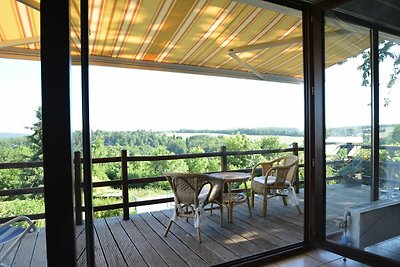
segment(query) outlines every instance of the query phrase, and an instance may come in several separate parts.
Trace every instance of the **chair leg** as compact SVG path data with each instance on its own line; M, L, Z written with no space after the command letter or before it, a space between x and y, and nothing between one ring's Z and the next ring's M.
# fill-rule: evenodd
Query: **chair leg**
M299 214L303 214L302 213L300 206L297 204L296 206L299 213Z
M222 228L223 224L223 206L221 203L220 208L220 225Z
M201 236L200 231L200 227L198 227L197 230L197 238L199 243L201 243Z
M250 201L248 196L246 196L247 204L248 205L249 213L250 217L252 217L252 214Z
M251 205L254 209L254 203L255 195L253 191L251 191Z
M213 209L213 203L211 201L211 207L210 205L211 210L210 211L210 215L212 215Z
M262 215L264 217L266 217L267 209L267 196L268 195L264 194L263 199Z
M166 237L171 226L173 221L171 220L170 220L168 225L165 231L164 236L165 237Z
M287 206L287 197L286 196L282 196L282 199L284 206Z

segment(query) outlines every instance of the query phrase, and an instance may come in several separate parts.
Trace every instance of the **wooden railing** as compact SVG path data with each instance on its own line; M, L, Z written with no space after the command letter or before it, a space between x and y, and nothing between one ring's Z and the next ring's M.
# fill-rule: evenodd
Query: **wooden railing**
M100 211L118 209L123 209L123 217L125 220L129 218L129 208L134 207L171 202L174 201L172 197L161 198L148 200L136 201L129 202L129 185L166 181L165 176L157 177L140 178L128 179L128 163L130 162L175 160L201 158L219 157L221 164L220 171L228 171L228 156L263 155L290 152L298 156L299 151L303 151L303 148L299 148L297 143L293 143L291 148L283 149L262 150L240 151L227 151L225 146L222 146L219 152L215 152L188 154L156 156L127 156L127 150L121 150L121 157L109 158L97 158L92 160L92 164L105 163L121 163L121 180L117 180L101 182L93 182L93 188L108 186L121 187L122 193L122 203L99 206L94 207L94 211ZM82 212L86 209L78 203L82 203L81 194L75 194L76 198L76 224L82 224ZM75 184L82 184L81 176L82 170L76 169ZM81 159L80 152L75 152L75 169L82 164L78 164ZM298 178L295 185L298 191L299 184ZM244 171L248 172L252 169L244 169L236 171Z
M93 182L93 188L106 187L121 187L122 195L122 202L113 204L98 206L94 206L94 211L101 211L119 209L123 209L123 216L125 219L129 218L129 208L169 202L173 201L173 197L136 201L129 202L129 186L134 184L159 182L166 181L165 176L128 179L128 165L130 162L176 160L185 159L219 157L221 165L220 171L239 171L250 172L252 169L232 170L228 170L229 156L235 156L258 155L268 155L280 153L291 153L298 156L299 151L304 151L304 148L298 147L297 143L293 143L291 148L281 149L261 150L239 151L227 151L225 146L222 146L219 152L174 155L154 156L128 156L126 150L121 150L121 157L96 158L92 159L92 164L113 163L121 163L121 179L108 181L97 182ZM74 153L74 158L76 217L77 224L81 224L83 219L82 214L86 208L82 204L82 196L81 191L83 186L82 177L82 159L79 151ZM44 194L44 187L33 187L31 188L25 188L0 190L0 197L9 196L15 196L29 194ZM0 169L15 169L43 167L43 162L30 162L26 163L0 163ZM350 158L326 162L327 165L336 165L345 164ZM355 145L349 143L339 146L343 149L347 149L347 155ZM38 214L27 214L34 219L42 219L46 217L43 212ZM381 146L381 149L396 151L400 150L400 147L388 146ZM295 186L297 191L304 181L297 179ZM332 180L341 180L342 176L336 176L332 177L327 177L327 181ZM369 149L372 147L363 145L362 144L361 149ZM0 223L12 218L8 218L0 218ZM400 169L400 163L395 163ZM303 169L303 163L298 166ZM381 180L392 180L387 178Z
M260 155L267 155L281 153L291 153L298 156L299 151L304 151L304 148L299 148L297 143L293 143L291 148L281 149L260 150L238 151L227 151L225 146L222 146L219 152L213 152L189 154L154 156L127 156L127 151L122 149L120 157L97 158L92 158L92 164L113 163L121 163L121 180L116 180L97 182L93 182L93 188L106 187L121 187L122 193L122 203L118 203L93 207L95 212L100 211L122 209L124 219L129 219L129 208L148 205L171 202L174 201L172 197L163 198L129 202L129 186L135 184L150 183L166 181L165 176L128 179L128 162L175 160L186 159L202 158L219 157L221 165L220 171L241 171L250 172L252 169L232 170L228 170L228 157L233 156ZM81 153L78 151L74 153L74 167L76 218L76 224L82 224L83 219L82 214L86 208L82 205L82 197L81 190L83 186L82 175L82 162ZM35 187L33 188L25 188L9 190L0 190L0 197L5 196L15 196L27 194L44 194L44 187ZM4 163L0 164L0 169L20 168L43 167L43 162L34 162L32 163ZM34 219L41 219L45 218L45 213L38 214L27 214ZM297 179L295 186L297 191L302 182ZM0 222L10 219L11 218L0 218ZM305 167L301 163L299 167Z

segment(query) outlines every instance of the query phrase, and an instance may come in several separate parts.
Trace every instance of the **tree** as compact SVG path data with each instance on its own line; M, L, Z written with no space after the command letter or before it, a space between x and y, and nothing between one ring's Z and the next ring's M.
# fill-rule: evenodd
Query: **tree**
M226 146L228 151L242 151L259 149L258 144L254 142L247 136L238 132L233 136L226 138ZM249 168L253 166L256 162L260 160L260 156L256 155L250 155L246 156L235 156L229 157L228 164L228 169L240 169Z
M30 145L33 152L33 155L31 156L31 160L35 161L42 160L43 158L43 144L42 140L43 136L42 123L42 108L40 105L36 111L36 115L37 121L30 127L25 127L28 129L33 131L32 135L28 136L28 141L30 141Z
M389 58L393 60L393 70L389 77L389 80L386 86L389 89L391 89L397 81L400 73L400 53L394 52L395 48L398 48L398 44L394 42L390 41L384 41L379 45L378 56L378 62L382 62ZM362 55L363 63L357 69L362 71L362 86L370 86L371 66L371 53L370 49L363 51ZM384 106L388 106L390 103L390 98L385 96L384 101Z
M188 171L192 173L202 173L207 172L208 168L208 159L206 158L194 158L190 159L187 159L185 160L186 164L188 167ZM192 147L194 148L190 148L189 151L190 154L203 153L205 152L204 149L203 149L199 147Z
M395 125L392 131L391 136L391 140L392 144L400 144L400 125Z

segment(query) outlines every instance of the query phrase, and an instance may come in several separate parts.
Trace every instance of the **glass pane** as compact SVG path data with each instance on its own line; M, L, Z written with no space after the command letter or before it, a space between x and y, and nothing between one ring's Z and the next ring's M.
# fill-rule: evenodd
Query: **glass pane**
M380 196L378 201L369 207L369 209L361 219L360 223L363 227L364 232L358 244L360 249L383 256L400 261L400 255L398 247L400 240L400 233L398 225L400 218L400 193L399 189L400 185L400 138L399 134L400 128L400 120L398 114L398 106L400 103L400 95L399 84L397 80L400 51L400 38L389 34L380 33L379 38L379 53L380 57L379 70L379 79L380 83L379 90L380 97L379 102L379 118L380 122L379 131L380 142L379 159L379 190Z
M355 215L362 206L370 202L371 152L371 104L370 69L369 30L358 26L341 21L333 17L327 17L325 29L325 69L326 141L326 231L327 239L345 245L359 247L359 238L350 227L356 227ZM352 224L348 224L351 218Z
M90 115L93 144L93 171L96 233L102 233L112 227L122 227L124 236L113 244L122 248L126 235L144 236L144 245L155 234L155 243L166 243L173 249L182 243L197 244L193 220L180 220L173 224L167 237L161 236L173 212L173 193L164 175L171 172L210 173L225 170L250 173L252 167L259 162L297 153L294 143L298 143L300 160L299 185L303 187L304 105L302 24L302 12L262 1L174 1L108 1L92 4L90 12ZM303 211L303 188L296 194L288 187L271 189L268 196L277 196L268 200L267 217L262 216L262 194L257 194L251 218L246 201L233 207L232 223L228 222L227 207L222 215L225 228L220 227L220 209L207 214L207 223L200 231L205 245L189 247L195 254L203 250L212 257L199 260L200 265L212 265L303 241L303 216L296 207L296 196ZM131 238L133 247L137 247L139 255L144 253L139 239ZM123 210L121 206L127 207L129 202L130 220L122 220ZM234 189L243 196L245 184L233 184ZM122 181L126 176L129 184L126 191L121 189ZM215 244L225 252L213 251L207 244ZM103 245L105 234L98 234L98 242ZM226 148L231 154L225 158L220 151ZM163 252L156 247L156 251L145 251L154 254ZM290 178L297 179L297 172L293 172ZM128 156L126 164L122 155L126 152ZM288 194L294 197L285 203ZM110 253L104 252L104 258L110 257ZM233 255L226 250L234 250Z
M17 1L2 1L1 6L2 11L0 22L1 35L0 70L0 165L0 223L6 222L12 218L24 215L36 221L37 231L27 234L23 240L25 246L16 246L0 265L9 266L46 266L46 254L36 247L46 248L45 224L44 186L43 175L42 121L41 75L40 52L40 13L37 5L30 6ZM0 255L1 257L13 241L0 245ZM13 14L16 16L12 18L6 14ZM27 227L27 223L20 226Z
M83 157L82 138L82 97L81 74L81 21L80 0L74 0L70 6L71 11L71 56L72 60L71 73L71 116L72 144L74 173L74 177L75 193L74 191L75 200L76 242L76 250L77 266L87 266L86 234L85 213L82 209L84 205L84 197L82 185L83 183L83 165L81 162Z

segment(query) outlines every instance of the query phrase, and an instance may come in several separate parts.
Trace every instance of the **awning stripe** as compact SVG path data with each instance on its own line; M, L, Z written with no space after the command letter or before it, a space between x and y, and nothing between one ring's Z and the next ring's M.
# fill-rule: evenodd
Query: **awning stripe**
M157 10L156 16L154 16L153 22L151 27L149 27L144 39L145 40L141 45L136 57L136 59L143 60L144 60L145 54L150 46L153 42L153 40L156 36L157 33L162 29L166 19L172 10L173 7L175 3L173 0L164 0L163 3L158 11Z
M218 43L218 47L215 49L207 56L201 61L199 65L206 65L206 64L210 59L214 58L216 54L221 52L221 49L225 51L227 46L237 37L247 29L248 29L251 24L259 17L262 12L262 9L258 8L252 8L254 9L250 10L249 15L245 16L242 21L238 24L236 25L235 29L231 32L225 37L220 37Z
M113 45L113 48L110 55L112 57L114 56L119 57L121 53L121 50L117 48L125 46L126 39L128 34L131 29L131 28L137 17L138 11L141 4L141 0L138 1L127 1L127 5L125 8L122 22L119 27L118 31L117 36Z
M283 54L287 53L285 52L296 46L298 46L298 44L294 44L284 50L279 54L275 55L275 57L263 62L263 63L256 65L256 68L261 68L272 61L274 59L279 58L282 60ZM296 23L278 39L281 40L283 39L291 33L297 30L297 31L301 33L302 31L301 24L302 26L301 20ZM276 64L275 62L272 68L273 70ZM266 52L265 51L265 50L261 52L262 53ZM298 35L301 36L301 35L302 34Z
M180 26L180 23L176 23L184 20L187 16L188 12L193 8L193 1L181 0L177 0L171 9L168 17L167 17L155 36L152 41L146 52L146 54L143 58L144 60L155 61L169 41L178 30Z
M234 9L238 6L236 3L232 2L227 2L227 5L221 9L219 13L208 26L204 32L199 36L194 44L191 48L181 59L177 61L180 65L184 62L196 52L207 40L223 23L228 17Z
M95 55L96 48L97 46L98 36L100 33L99 29L100 27L101 22L104 18L106 16L102 15L104 11L105 1L106 0L92 0L91 10L92 12L88 11L91 13L89 18L89 22L91 34L89 37L89 44L92 43L91 48L92 46L92 50L90 52L91 55Z
M199 16L203 11L206 5L207 3L208 5L208 0L200 0L194 5L193 5L191 10L189 10L189 11L177 30L174 35L165 46L163 50L155 61L160 62L164 61L170 54L172 50L176 48L176 44L181 41L181 40L186 32L190 29Z

